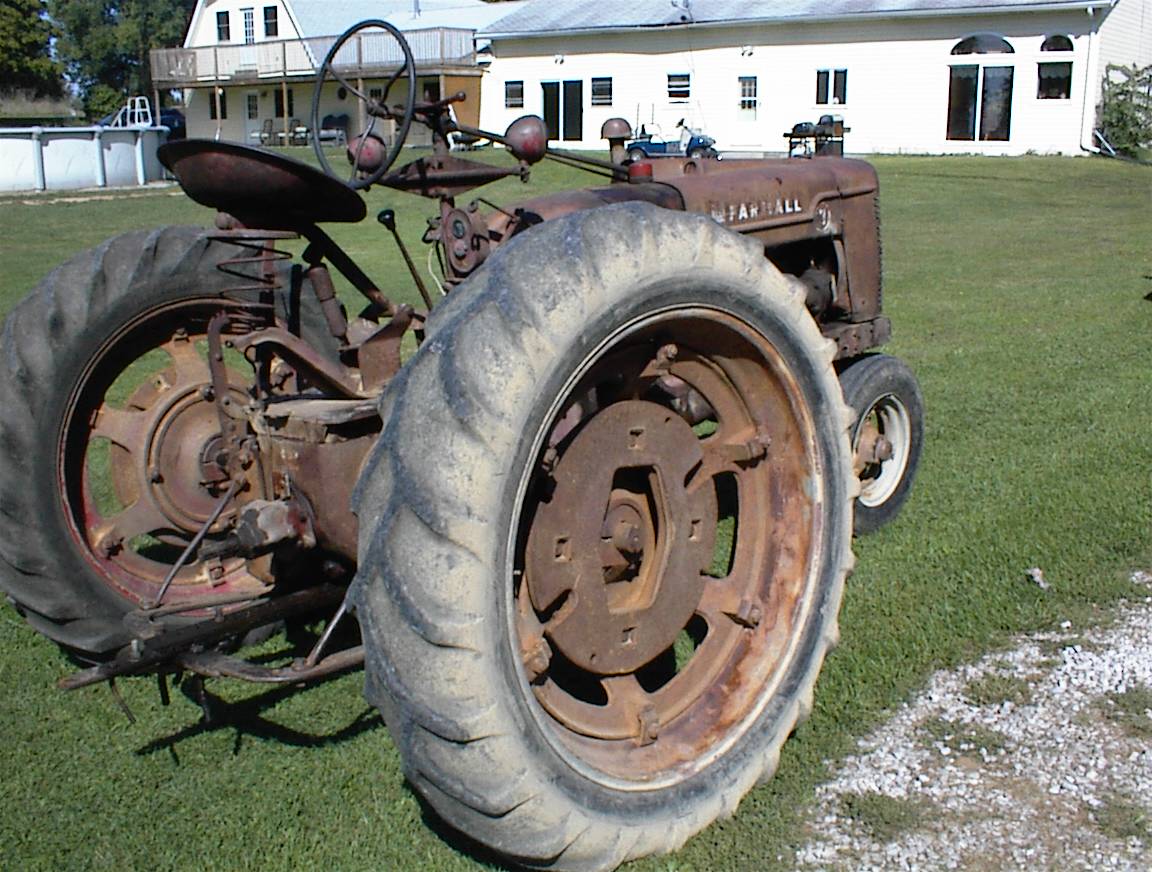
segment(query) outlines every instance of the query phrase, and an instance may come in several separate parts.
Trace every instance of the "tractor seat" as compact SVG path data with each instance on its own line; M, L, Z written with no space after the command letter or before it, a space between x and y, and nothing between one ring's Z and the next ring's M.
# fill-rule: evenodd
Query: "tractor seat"
M186 194L198 203L232 215L248 227L275 230L294 230L301 227L326 222L358 222L366 216L366 204L358 193L342 182L305 163L264 149L233 143L199 139L187 139L164 144L157 151L158 159L176 178Z

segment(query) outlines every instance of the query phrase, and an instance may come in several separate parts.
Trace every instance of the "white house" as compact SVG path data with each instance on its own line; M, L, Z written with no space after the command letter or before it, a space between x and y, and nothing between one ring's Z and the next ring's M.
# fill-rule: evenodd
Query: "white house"
M157 89L184 89L188 135L252 143L293 141L295 130L308 126L316 69L339 34L358 21L383 18L403 31L414 52L418 80L417 99L432 100L463 90L469 97L457 110L462 122L478 123L481 69L474 55L474 32L521 5L517 3L486 3L481 0L198 0L182 48L154 50L150 60ZM340 57L342 74L364 92L379 96L382 81L400 62L380 36L365 36ZM320 114L347 117L349 136L366 127L362 106L347 90L333 83L324 88ZM416 141L427 132L412 130Z
M531 0L478 32L479 57L489 68L482 85L482 127L501 130L521 113L542 114L553 137L567 148L604 148L598 134L603 120L616 115L673 136L680 118L716 138L721 151L781 152L791 125L830 113L844 117L849 152L881 152L1021 154L1028 151L1074 153L1091 146L1102 77L1107 63L1152 64L1152 0L631 0L627 4L578 0Z

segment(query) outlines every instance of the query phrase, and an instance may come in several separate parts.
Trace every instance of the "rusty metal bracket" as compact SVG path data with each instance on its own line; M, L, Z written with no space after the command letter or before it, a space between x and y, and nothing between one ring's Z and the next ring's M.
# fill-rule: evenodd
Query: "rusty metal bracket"
M241 636L250 630L293 617L313 613L330 607L343 599L346 589L340 585L324 584L274 598L256 602L251 606L190 625L162 628L154 638L135 638L110 660L62 678L57 685L63 690L72 690L106 681L116 676L147 673L179 666L181 658L195 651L201 651L231 637Z
M277 684L301 683L360 667L364 661L364 646L356 646L329 655L310 665L301 659L285 667L267 667L236 657L216 652L190 653L177 658L180 666L203 677L218 677L234 678L256 683Z
M249 349L262 349L268 346L293 366L304 371L312 381L326 386L342 396L351 399L362 399L365 395L350 373L321 355L309 344L286 330L276 327L270 327L232 340L234 347L246 355Z
M401 369L401 342L404 334L412 324L413 316L413 308L406 304L399 304L392 319L364 341L359 350L359 362L364 394L377 394Z

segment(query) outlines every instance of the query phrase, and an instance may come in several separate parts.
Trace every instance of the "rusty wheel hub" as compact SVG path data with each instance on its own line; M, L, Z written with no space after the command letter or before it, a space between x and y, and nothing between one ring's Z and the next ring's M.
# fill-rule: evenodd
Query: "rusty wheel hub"
M216 301L189 301L145 315L122 332L93 363L72 404L62 449L61 488L72 514L74 534L114 590L138 602L150 602L183 549L209 519L232 483L225 468L227 455L204 349L208 320L220 307ZM241 593L264 589L265 582L253 574L253 563L234 559L214 561L211 565L191 563L178 571L166 602L214 593ZM259 493L260 481L251 474L241 485L242 496L224 509L209 534L225 531L235 516L238 501ZM234 408L242 408L247 398L241 372L228 369L228 392Z
M592 769L611 778L648 784L692 770L754 713L787 656L813 559L813 521L820 499L815 429L796 378L774 346L735 317L695 308L664 313L624 330L588 363L553 417L523 512L516 607L520 656L533 693L561 741Z
M121 500L133 492L134 482L145 482L147 499L168 524L177 530L195 534L208 519L229 483L225 460L227 447L220 433L220 427L209 384L204 380L208 372L182 375L177 371L170 369L134 392L127 405L136 413L126 423L129 431L118 434L120 450L113 455L113 474ZM229 390L234 402L242 405L246 398L241 388L234 386ZM101 409L97 422L117 414L107 403Z
M703 572L711 559L716 499L708 489L687 490L691 470L702 462L701 446L690 426L669 408L641 400L616 403L594 417L573 440L555 471L556 488L552 501L538 515L529 540L529 593L534 609L553 612L548 635L566 658L579 667L603 676L631 673L668 648L691 616L704 588Z

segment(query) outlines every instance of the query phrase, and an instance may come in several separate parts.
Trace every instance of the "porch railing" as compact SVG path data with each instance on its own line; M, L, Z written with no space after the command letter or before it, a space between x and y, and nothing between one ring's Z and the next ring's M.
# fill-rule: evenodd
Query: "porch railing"
M326 36L306 39L271 41L242 45L222 45L201 47L155 49L150 52L150 63L154 85L164 88L185 87L203 83L288 78L312 75L338 36ZM475 66L473 30L443 27L404 32L418 68ZM347 75L368 74L397 68L402 59L396 42L386 34L369 32L358 35L343 48L335 60L338 68Z

